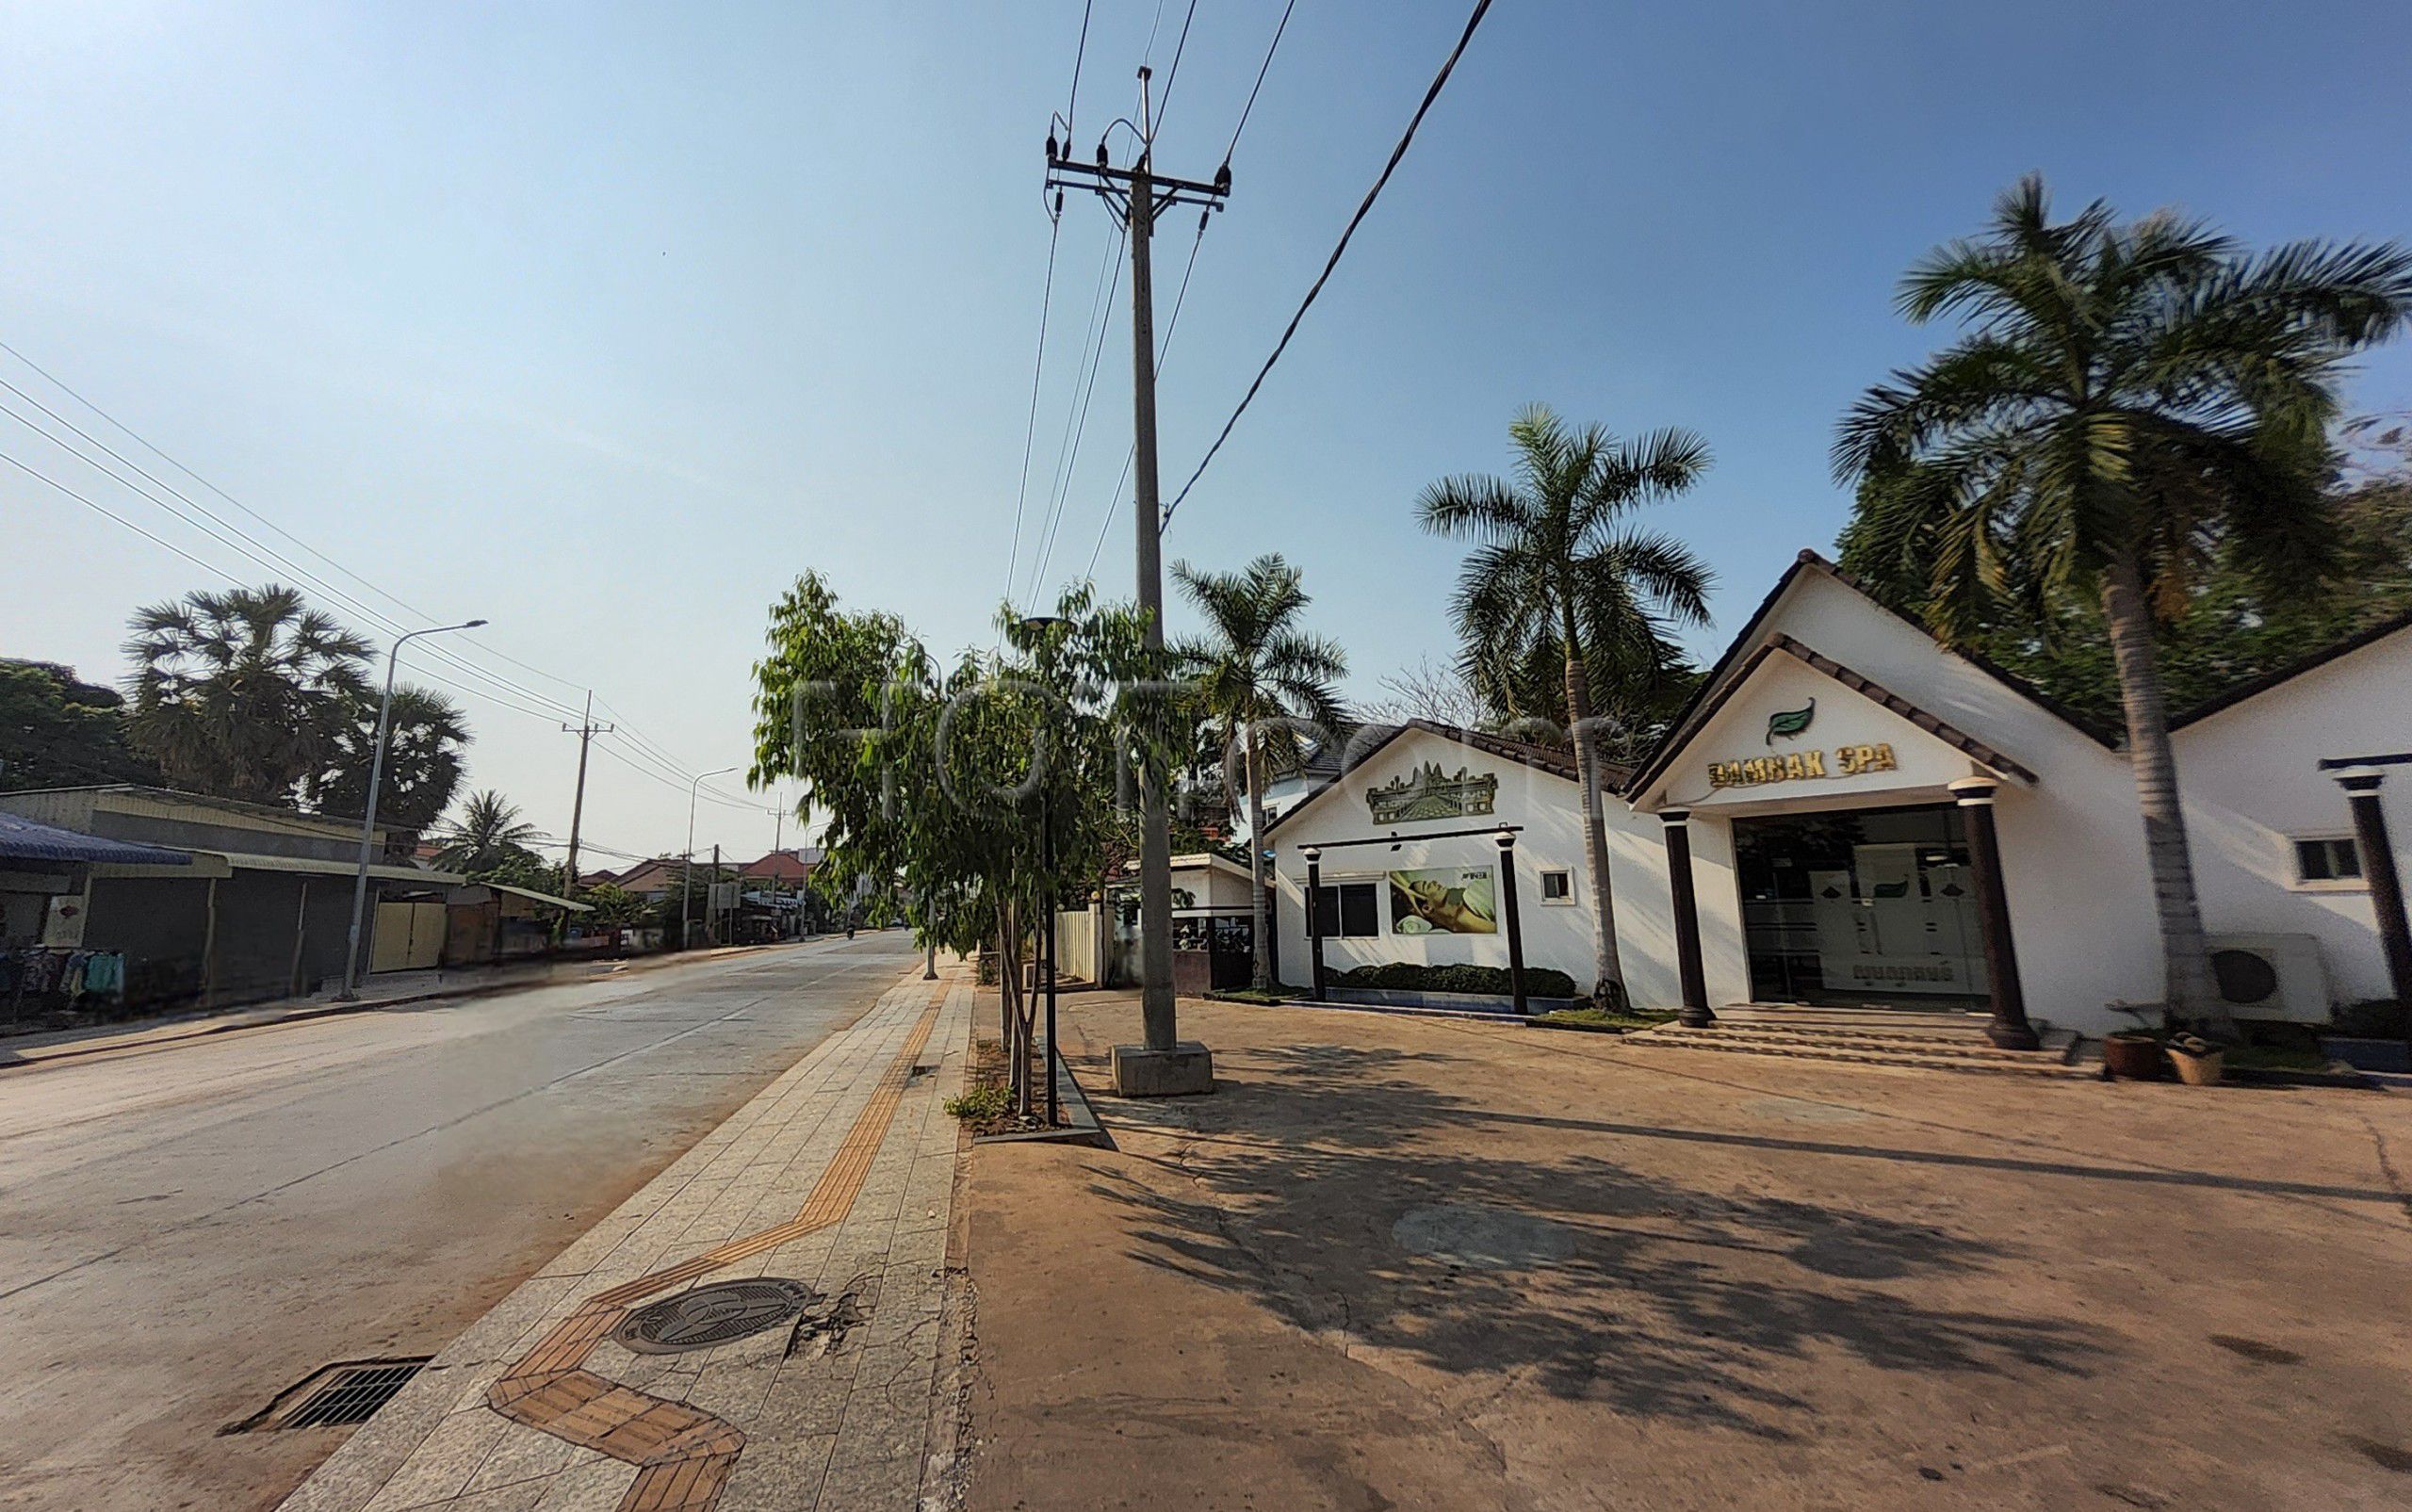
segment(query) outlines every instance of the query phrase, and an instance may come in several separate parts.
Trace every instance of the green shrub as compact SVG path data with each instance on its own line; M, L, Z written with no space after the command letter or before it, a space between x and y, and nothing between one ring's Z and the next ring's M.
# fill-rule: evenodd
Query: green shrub
M1356 967L1340 975L1339 984L1352 988L1383 989L1503 997L1511 995L1510 973L1504 967L1459 964L1433 966L1395 962ZM1576 991L1573 980L1563 971L1543 967L1529 967L1524 972L1527 995L1541 998L1573 998Z
M950 1115L964 1121L978 1123L1002 1118L1012 1112L1013 1101L1011 1090L1001 1083L991 1083L969 1090L946 1101L944 1111Z

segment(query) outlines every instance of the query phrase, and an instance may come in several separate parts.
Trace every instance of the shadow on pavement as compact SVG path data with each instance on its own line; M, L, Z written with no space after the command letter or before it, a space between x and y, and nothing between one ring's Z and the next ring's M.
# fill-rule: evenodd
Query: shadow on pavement
M1506 1372L1556 1397L1595 1402L1636 1416L1717 1425L1780 1441L1809 1434L1808 1402L1775 1384L1826 1354L1903 1373L2089 1374L2099 1350L2075 1325L1933 1304L1933 1283L1999 1272L2024 1260L2015 1250L1930 1227L1799 1198L1715 1193L1627 1167L1596 1151L1624 1135L1664 1136L1670 1130L1506 1116L1447 1089L1458 1059L1446 1053L1324 1045L1249 1050L1231 1058L1216 1097L1176 1103L1115 1103L1108 1117L1184 1143L1170 1158L1143 1156L1181 1180L1156 1182L1089 1164L1089 1190L1134 1213L1133 1258L1195 1281L1246 1294L1303 1329L1328 1330L1445 1373ZM1998 1295L1999 1276L1972 1293Z

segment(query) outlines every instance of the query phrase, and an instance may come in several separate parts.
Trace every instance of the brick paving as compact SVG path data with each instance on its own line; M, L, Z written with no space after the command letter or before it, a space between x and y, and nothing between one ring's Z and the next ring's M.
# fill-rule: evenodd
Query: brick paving
M931 1442L947 1293L946 1251L959 1138L941 1103L961 1087L973 990L962 970L924 984L916 970L851 1029L833 1036L464 1333L284 1504L284 1512L754 1512L758 1509L913 1507L920 1500ZM611 1337L632 1309L702 1284L768 1276L803 1282L818 1294L801 1319L706 1349L636 1354Z

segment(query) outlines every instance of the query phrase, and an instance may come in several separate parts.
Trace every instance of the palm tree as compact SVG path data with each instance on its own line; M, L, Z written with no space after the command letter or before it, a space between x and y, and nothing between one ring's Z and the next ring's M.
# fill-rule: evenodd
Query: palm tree
M2161 211L2123 225L2101 201L2055 224L2043 181L2031 174L2001 197L1985 234L1936 249L1902 278L1897 305L1913 322L1955 317L1965 332L1929 361L1868 390L1842 422L1833 454L1838 479L1861 483L1850 545L1866 558L1915 564L1927 582L1923 613L1947 640L1960 640L2006 600L2036 615L2089 602L2097 608L2114 657L2163 945L2169 1017L2231 1037L2235 1028L2213 985L2183 821L2155 643L2155 622L2179 613L2207 567L2225 552L2279 593L2300 592L2322 577L2333 545L2333 519L2322 501L2343 363L2393 332L2412 312L2412 254L2398 247L2290 243L2254 256L2202 223Z
M1696 482L1710 463L1707 444L1693 432L1670 428L1623 442L1598 427L1571 428L1546 406L1522 410L1509 428L1517 455L1515 479L1472 476L1444 479L1426 488L1419 501L1419 522L1432 533L1479 544L1464 566L1452 608L1460 632L1466 674L1478 690L1492 690L1540 657L1556 655L1562 668L1566 711L1576 759L1595 924L1595 1001L1613 1010L1626 1006L1606 851L1596 692L1622 707L1663 681L1681 661L1666 632L1674 626L1706 625L1710 571L1688 548L1667 535L1635 527L1626 518L1637 507L1679 494Z
M535 826L519 821L520 809L497 790L489 789L472 794L434 858L439 867L475 876L535 857L528 843L540 834Z
M1300 587L1300 572L1277 553L1260 557L1237 573L1202 572L1179 561L1171 569L1175 582L1208 622L1206 635L1184 639L1170 648L1174 665L1194 681L1199 705L1221 734L1227 772L1236 752L1247 798L1253 942L1253 984L1262 990L1272 986L1272 955L1264 876L1263 793L1268 772L1295 770L1305 758L1300 721L1336 737L1344 718L1334 683L1346 674L1345 655L1335 643L1299 629L1297 623L1311 599ZM1227 774L1226 794L1239 784Z
M305 604L298 591L271 585L261 588L193 593L177 601L143 608L132 618L125 650L136 665L127 682L134 700L128 731L138 748L157 762L170 784L195 791L264 803L285 802L323 758L338 709L345 698L367 696L361 669L370 651L367 642Z
M380 820L402 830L423 830L436 822L457 794L464 772L463 750L470 737L463 711L452 701L430 690L405 685L396 688L390 706ZM309 800L320 813L355 817L364 812L379 720L378 702L365 698L345 701L332 731L326 756L307 783Z

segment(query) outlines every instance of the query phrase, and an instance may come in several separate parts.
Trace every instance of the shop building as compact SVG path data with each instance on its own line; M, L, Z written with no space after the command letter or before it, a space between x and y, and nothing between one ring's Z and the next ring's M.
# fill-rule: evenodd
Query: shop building
M2161 953L2132 774L2119 738L1878 604L1828 561L1805 552L1753 614L1660 746L1632 773L1611 772L1605 833L1622 967L1636 1002L1661 1006L1794 1003L1991 1012L2003 1043L2020 1043L2025 1019L2093 1035L2137 1021L2126 1009L2160 1001ZM2244 1016L2324 1018L2335 1004L2395 995L2381 921L2412 823L2412 619L2377 629L2176 721L2174 736L2201 901L2225 990ZM1592 912L1574 782L1566 753L1414 723L1378 743L1272 826L1283 959L1307 959L1305 884L1313 852L1328 967L1394 960L1508 965L1510 877L1524 960L1590 982ZM2353 806L2340 775L2366 795Z

